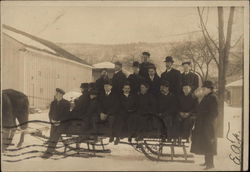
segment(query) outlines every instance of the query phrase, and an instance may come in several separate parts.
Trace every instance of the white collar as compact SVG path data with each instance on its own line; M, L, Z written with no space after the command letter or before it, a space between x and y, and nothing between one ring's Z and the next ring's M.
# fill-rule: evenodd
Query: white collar
M184 74L189 74L190 72L189 70L188 72L184 72Z
M110 95L111 91L107 92L105 92L105 95Z
M167 69L167 72L170 72L172 70L172 66L170 69Z
M129 92L128 94L122 94L127 97L129 96Z
M150 79L153 80L155 76L150 76L149 74Z

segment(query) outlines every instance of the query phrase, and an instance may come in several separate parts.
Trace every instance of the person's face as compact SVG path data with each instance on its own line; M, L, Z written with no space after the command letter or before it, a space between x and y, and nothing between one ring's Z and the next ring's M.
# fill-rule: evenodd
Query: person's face
M92 99L96 98L96 95L92 94L90 95L90 99Z
M148 72L150 76L154 76L156 72L155 69L149 69Z
M160 92L163 94L167 93L168 91L169 93L169 87L162 85L160 87Z
M183 91L185 95L188 95L191 91L191 90L190 86L183 86Z
M190 70L190 65L186 64L184 64L183 67L184 72L189 72Z
M173 63L171 62L164 62L166 63L166 67L167 69L171 68Z
M63 95L61 93L57 92L56 91L55 97L58 101L59 100L63 98Z
M205 95L209 94L211 91L211 89L210 88L202 87L203 91Z
M119 65L115 65L115 70L117 71L119 71L123 68Z
M204 96L204 88L198 88L194 91L194 95L198 98L200 98Z
M141 59L142 57L142 62L147 62L149 58L149 56L147 55L142 55Z
M103 77L108 75L106 74L108 74L106 70L102 70L104 71L101 71L101 76Z
M133 68L133 72L136 74L140 73L139 72L139 68L134 66Z
M130 86L128 85L124 85L123 90L124 95L125 94L129 94L130 92Z
M143 94L147 93L148 88L144 85L141 85L140 88L140 92Z
M104 87L105 92L110 92L112 88L112 86L108 84L105 84Z

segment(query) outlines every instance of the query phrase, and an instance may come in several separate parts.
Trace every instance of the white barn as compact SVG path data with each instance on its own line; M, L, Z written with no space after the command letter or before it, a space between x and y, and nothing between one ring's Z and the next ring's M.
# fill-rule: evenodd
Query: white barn
M29 97L30 107L46 108L52 100L55 92L55 88L59 87L63 89L67 92L72 90L79 89L80 83L85 82L92 82L92 66L88 64L83 60L73 55L49 41L37 37L16 29L9 26L3 25L2 30L2 81L2 89L13 89L18 90L26 94Z

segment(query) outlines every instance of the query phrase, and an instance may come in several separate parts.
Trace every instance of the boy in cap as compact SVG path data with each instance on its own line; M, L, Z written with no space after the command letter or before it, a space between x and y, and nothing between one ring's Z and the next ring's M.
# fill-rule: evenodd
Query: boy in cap
M169 82L165 80L162 80L161 83L160 88L160 92L161 92L157 99L157 112L158 116L162 119L164 123L163 136L163 141L165 141L165 138L167 134L167 137L168 141L169 141L176 138L176 133L174 124L176 116L177 110L177 100L176 96L169 91Z
M166 67L166 71L161 74L161 80L165 80L169 82L169 91L177 96L181 93L181 75L180 71L175 69L172 67L174 62L173 58L171 56L167 56L165 59Z
M137 107L138 120L137 124L139 137L138 140L142 140L143 138L142 133L149 130L152 130L152 119L153 117L156 113L156 102L154 96L150 93L148 93L149 85L148 83L144 81L144 82L141 83L140 88L140 94L138 95L137 102L138 100Z
M182 88L183 92L178 98L178 112L179 130L179 134L180 138L179 140L183 139L182 138L187 140L188 143L189 141L189 139L193 125L194 122L192 118L194 116L195 108L197 104L197 100L192 96L191 91L191 86L187 83L182 83L183 87Z
M119 143L120 139L119 136L121 135L123 127L128 127L129 139L130 143L133 132L134 127L135 129L135 122L134 118L136 114L137 106L136 96L130 93L131 91L130 84L129 82L125 82L123 86L123 93L120 97L119 99L118 112L115 121L115 125L114 127L116 136L115 145Z
M104 93L99 96L100 110L100 119L103 121L107 121L109 125L111 133L110 132L110 137L109 142L113 142L114 140L114 135L113 131L115 115L116 115L118 108L117 110L118 100L118 96L115 94L114 93L112 87L112 82L109 80L108 80L104 82Z
M96 89L100 94L104 93L104 82L107 80L109 80L107 69L103 68L105 69L101 69L101 73L100 78L99 77L96 81Z
M160 78L157 73L156 70L156 69L155 65L149 65L148 70L148 74L146 78L146 82L150 83L149 84L149 88L148 92L155 96L156 98L159 95L160 91L160 82L161 82Z
M142 63L140 65L139 75L143 77L144 78L146 78L148 74L148 69L149 65L151 65L153 64L149 62L150 54L149 52L143 52L142 55L142 61L141 59Z
M213 82L211 81L205 81L203 84L203 90L205 94L205 95L201 101L198 105L196 110L197 116L196 114L195 126L193 131L192 136L191 152L196 154L203 155L205 159L205 163L200 165L206 166L204 170L208 170L209 169L214 168L214 157L217 153L217 146L216 125L216 121L218 114L218 102L217 98L214 93L213 88L214 90Z
M181 73L181 77L182 83L188 83L191 87L191 92L192 92L198 88L199 84L199 79L198 75L194 74L196 73L191 72L191 62L187 61L182 63L183 69L184 70L182 74Z
M131 93L135 95L138 95L140 91L140 84L143 80L143 78L140 74L139 76L139 63L140 62L136 61L134 62L133 63L133 74L130 74L128 78L129 84L130 82L131 89Z
M118 62L115 62L115 72L113 76L112 81L113 86L112 88L112 92L118 96L122 93L122 88L124 83L126 82L127 78L125 74L123 73L122 68L122 63Z
M82 94L75 102L75 106L71 113L73 114L72 117L72 118L83 119L86 112L87 108L89 104L89 94L88 90L89 88L89 84L87 83L81 83L80 88Z
M49 117L51 124L50 136L48 144L48 147L46 151L43 155L42 158L48 158L52 156L58 141L62 131L64 130L65 125L64 121L66 121L68 117L70 110L70 102L64 99L63 96L65 93L65 91L59 88L56 88L56 90L55 99L51 102L50 107L49 113Z

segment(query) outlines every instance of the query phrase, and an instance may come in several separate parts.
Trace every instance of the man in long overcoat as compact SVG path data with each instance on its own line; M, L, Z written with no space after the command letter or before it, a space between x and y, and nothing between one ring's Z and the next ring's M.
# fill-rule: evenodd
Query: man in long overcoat
M103 94L104 92L104 82L108 80L109 80L107 69L102 69L101 72L100 78L97 79L95 85L96 86L96 90L97 90L99 94Z
M43 155L42 158L48 158L52 156L58 141L61 134L65 128L65 121L67 121L70 109L70 102L62 98L65 93L63 89L57 88L56 91L55 100L53 101L52 102L50 106L49 115L50 122L52 123L50 132L50 136L48 144L48 147L46 151Z
M213 157L217 154L217 147L216 126L216 119L218 115L218 102L217 98L213 92L213 87L214 89L213 83L210 81L205 81L203 85L203 90L205 95L199 104L198 104L196 112L197 113L196 117L195 126L192 135L192 139L191 152L197 154L204 155L205 157L205 162L203 165L207 167L204 169L209 169L214 167Z
M171 56L167 56L165 59L166 67L166 71L161 74L161 80L165 80L169 82L169 90L171 93L176 95L177 97L181 92L181 75L180 71L173 68L172 66L174 62L173 58Z
M149 84L149 88L148 92L155 96L156 98L160 93L160 86L161 80L156 71L156 69L155 65L150 65L148 68L148 74L146 78L146 82L150 83Z
M198 88L199 84L199 79L198 75L193 72L191 72L191 67L190 69L191 62L187 61L188 62L184 62L182 63L183 69L184 70L182 74L181 75L182 87L184 82L185 83L186 83L190 85L191 87L191 92L192 92Z

